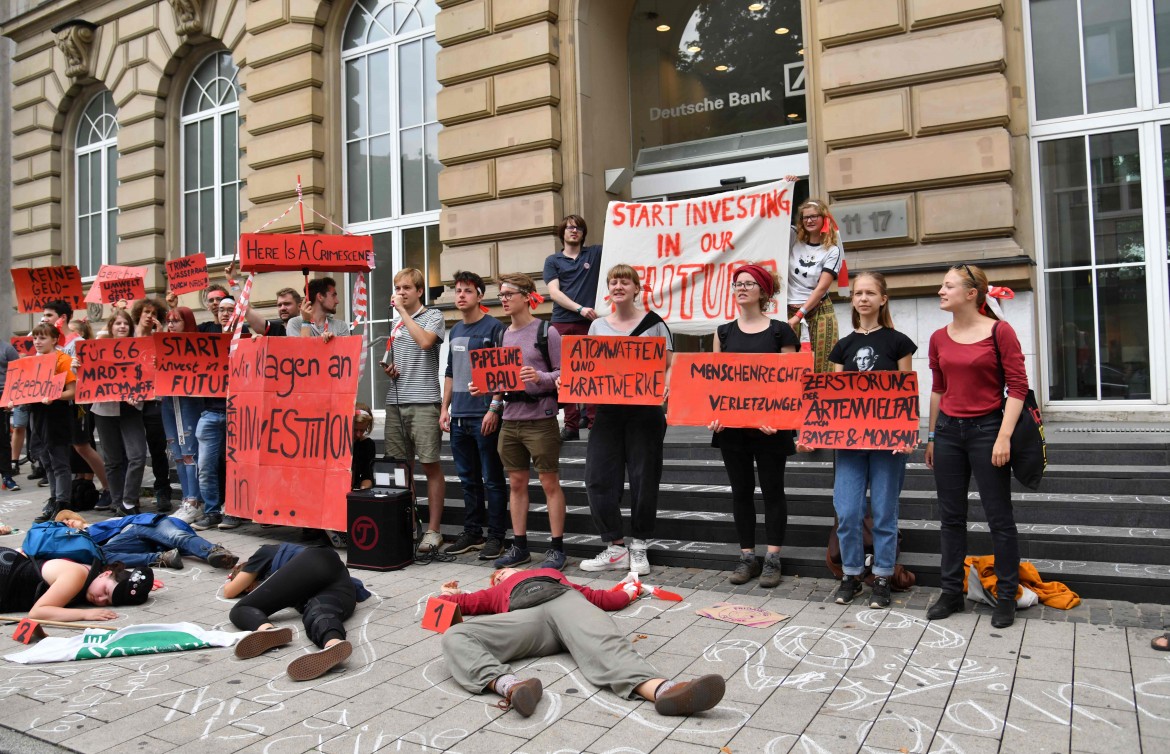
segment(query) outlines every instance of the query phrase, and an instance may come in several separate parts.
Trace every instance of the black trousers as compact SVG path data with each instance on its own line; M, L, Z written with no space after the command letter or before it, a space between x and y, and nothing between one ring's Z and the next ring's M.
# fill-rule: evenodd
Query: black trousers
M603 541L610 542L624 537L621 513L621 502L625 478L628 474L631 497L631 535L642 540L652 535L657 514L658 492L663 466L663 445L666 428L665 414L660 406L632 406L598 405L588 439L585 478L588 499L594 523Z
M343 622L353 614L356 608L356 590L348 571L332 548L307 548L291 559L235 605L230 612L230 621L241 630L252 631L267 622L270 616L283 609L291 607L302 613L304 627L311 641L322 649L330 639L345 639L346 635Z
M1019 582L1019 553L1018 536L1011 500L1011 465L997 467L992 464L992 451L1002 420L1002 412L997 411L987 415L971 418L954 418L940 413L935 429L934 468L940 512L940 581L944 592L963 593L964 561L967 554L967 517L969 484L973 474L991 534L997 581L997 594L1015 597Z
M11 450L11 412L5 408L0 408L0 475L6 476L10 476L15 472L12 467Z
M49 483L50 498L62 507L69 507L72 491L72 476L70 460L72 449L70 443L70 403L58 400L48 405L30 404L29 445L30 457L35 459L42 465Z
M782 546L788 521L784 478L787 457L784 447L769 437L756 441L746 439L735 442L726 442L721 438L720 449L732 489L734 521L741 549L747 550L755 548L756 520L755 491L757 470L764 506L766 545ZM733 430L723 430L727 434Z
M153 488L157 494L161 494L165 500L170 501L173 493L170 483L170 459L167 452L167 445L164 425L162 418L161 402L157 400L152 400L144 402L142 414L154 482Z

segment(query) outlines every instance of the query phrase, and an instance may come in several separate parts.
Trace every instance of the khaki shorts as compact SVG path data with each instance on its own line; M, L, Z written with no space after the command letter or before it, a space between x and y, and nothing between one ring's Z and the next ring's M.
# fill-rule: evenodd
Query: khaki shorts
M440 410L439 404L418 404L387 405L384 430L385 452L390 457L409 461L417 455L420 464L439 463L442 434L439 424Z
M559 471L559 452L561 447L560 430L556 417L529 421L503 421L498 442L498 451L505 471L528 471L530 462L538 474Z

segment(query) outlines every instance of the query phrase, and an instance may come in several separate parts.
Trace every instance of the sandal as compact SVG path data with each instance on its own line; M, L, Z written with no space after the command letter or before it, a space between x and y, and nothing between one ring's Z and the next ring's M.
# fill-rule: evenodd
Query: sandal
M1158 651L1170 651L1170 633L1166 633L1151 640L1151 647Z

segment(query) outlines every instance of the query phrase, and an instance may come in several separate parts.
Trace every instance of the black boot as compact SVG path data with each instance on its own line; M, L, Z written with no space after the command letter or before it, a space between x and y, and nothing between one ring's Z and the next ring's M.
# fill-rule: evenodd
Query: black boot
M927 612L927 620L937 620L944 619L955 613L963 613L965 608L964 601L964 596L960 593L954 593L942 592L936 602L930 606Z
M994 628L1005 628L1013 625L1017 605L1014 599L1002 598L998 599L991 619L991 623Z
M54 520L58 512L64 507L61 503L51 499L44 506L40 515L33 519L33 523L42 523Z

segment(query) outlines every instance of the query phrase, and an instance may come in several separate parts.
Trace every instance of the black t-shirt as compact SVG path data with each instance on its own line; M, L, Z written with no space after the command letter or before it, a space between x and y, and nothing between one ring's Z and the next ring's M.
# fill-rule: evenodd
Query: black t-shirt
M368 437L354 442L352 457L352 489L359 489L362 482L366 480L373 481L373 464L376 458L376 446L374 441Z
M721 325L717 331L721 353L780 353L782 348L790 346L799 349L799 339L787 322L772 319L769 328L757 333L745 333L739 328L737 320ZM794 432L787 430L779 431L772 435L767 435L754 428L729 428L713 435L712 446L727 449L749 450L754 447L761 446L773 448L787 455L795 454Z
M242 567L242 571L256 575L258 582L262 581L268 576L274 559L280 545L262 545L256 551Z
M274 320L266 320L266 330L264 334L271 337L286 336L286 326L284 322L278 318Z
M909 337L898 331L884 327L869 334L854 332L847 335L836 344L829 355L829 362L842 365L845 371L896 371L898 360L917 351L917 346Z

